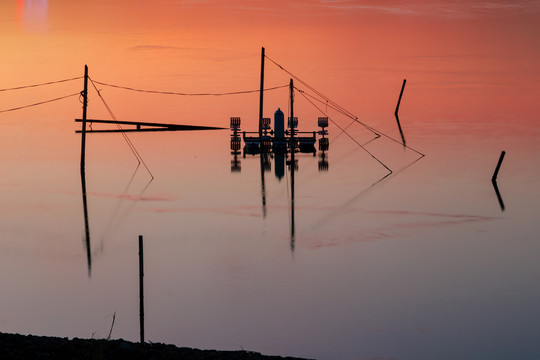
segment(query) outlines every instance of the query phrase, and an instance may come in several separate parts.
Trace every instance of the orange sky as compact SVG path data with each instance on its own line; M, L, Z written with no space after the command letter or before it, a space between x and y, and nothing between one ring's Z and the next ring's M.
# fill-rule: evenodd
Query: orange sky
M184 92L214 92L254 89L258 87L260 46L265 46L268 55L356 114L382 121L392 114L402 79L407 77L408 85L401 111L411 111L416 121L428 120L442 112L456 117L473 112L485 118L503 112L529 118L536 112L539 72L536 65L540 57L536 5L523 1L510 6L504 2L474 5L465 3L391 2L384 5L371 1L270 1L263 4L253 1L89 1L19 1L2 3L2 53L6 55L0 61L0 77L6 87L80 75L84 64L89 64L91 75L97 80L135 87ZM234 110L241 116L255 117L257 113L256 97L248 98L248 106L241 97L230 100L142 97L106 89L120 116L131 118L158 111L169 121L185 117L213 124L225 122ZM289 77L268 62L266 80L268 86L287 84ZM25 102L25 95L9 95L0 103L3 108ZM139 108L128 106L137 98ZM158 109L176 107L174 112ZM200 112L210 106L214 112ZM12 98L22 96L19 103ZM278 104L268 103L272 109Z

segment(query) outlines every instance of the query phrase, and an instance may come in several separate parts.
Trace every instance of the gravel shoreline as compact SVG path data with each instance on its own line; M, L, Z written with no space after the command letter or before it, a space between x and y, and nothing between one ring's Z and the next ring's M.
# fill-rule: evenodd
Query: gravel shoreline
M147 343L143 344L130 342L123 340L80 339L76 338L72 339L64 338L14 334L0 333L0 359L16 359L21 360L32 359L53 359L57 360L72 359L84 360L89 359L130 359L134 360L143 359L153 359L157 360L166 359L211 360L221 359L226 360L239 360L243 359L258 360L306 360L300 358L273 356L269 356L249 351L231 351L201 350L157 343Z

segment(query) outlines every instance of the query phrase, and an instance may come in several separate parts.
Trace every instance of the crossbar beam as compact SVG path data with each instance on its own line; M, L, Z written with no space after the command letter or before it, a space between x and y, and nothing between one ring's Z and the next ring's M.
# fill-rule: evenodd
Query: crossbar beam
M137 127L137 130L146 130L140 128L141 126L152 127L167 130L213 130L226 129L221 127L217 127L194 125L166 124L162 123L139 122L137 121L124 121L106 120L90 119L86 119L86 123L98 123L118 125L132 125ZM75 122L82 122L82 119L75 119ZM95 130L92 132L100 132Z

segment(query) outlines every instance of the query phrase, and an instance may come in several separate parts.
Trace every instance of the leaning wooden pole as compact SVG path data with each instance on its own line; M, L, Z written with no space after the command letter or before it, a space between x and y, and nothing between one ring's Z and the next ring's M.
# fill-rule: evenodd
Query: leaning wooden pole
M144 278L144 273L143 258L144 260L143 251L143 236L139 234L139 289L140 311L140 343L144 343L144 287L143 276Z
M259 114L259 138L262 138L262 126L263 110L263 106L264 84L264 76L265 54L265 49L266 48L262 47L261 54L261 63L260 84L260 93Z
M87 115L88 93L88 67L89 66L85 65L84 80L84 88L81 94L83 97L83 108L82 119L81 142L81 160L80 164L81 168L81 171L83 171L85 166L85 156L86 134L86 121Z
M496 182L497 181L497 177L501 166L506 153L504 150L503 150L500 155L497 165L491 180L492 182Z

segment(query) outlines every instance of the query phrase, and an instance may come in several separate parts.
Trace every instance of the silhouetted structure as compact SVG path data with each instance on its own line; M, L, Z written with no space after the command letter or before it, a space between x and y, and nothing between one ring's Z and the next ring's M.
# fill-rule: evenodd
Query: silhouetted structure
M75 119L75 122L80 122L87 123L85 122L118 125L132 125L136 127L133 129L117 129L95 130L92 129L88 130L84 130L84 126L82 131L75 131L78 133L103 133L126 132L137 132L160 131L185 131L208 130L220 130L226 128L208 126L188 125L158 123L156 123L133 121L105 120L91 119Z

